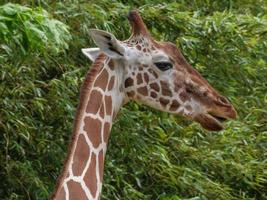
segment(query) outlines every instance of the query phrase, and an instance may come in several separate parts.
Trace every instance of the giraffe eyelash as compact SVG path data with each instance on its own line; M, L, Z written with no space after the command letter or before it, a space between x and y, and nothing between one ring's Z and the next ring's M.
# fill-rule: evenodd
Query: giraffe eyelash
M172 63L168 62L164 61L166 62L156 62L154 63L158 69L162 70L160 71L165 71L171 69L173 67Z

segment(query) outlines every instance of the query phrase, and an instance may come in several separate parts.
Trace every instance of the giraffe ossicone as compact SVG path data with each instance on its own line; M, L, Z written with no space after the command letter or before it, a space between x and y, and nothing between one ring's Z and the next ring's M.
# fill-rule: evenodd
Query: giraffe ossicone
M104 161L109 135L113 120L121 107L130 100L134 100L165 112L182 115L201 124L204 128L209 130L218 131L223 129L223 120L236 118L236 111L229 101L208 84L208 83L196 70L189 65L181 53L174 44L166 42L157 42L150 35L138 12L136 11L131 11L128 16L132 29L132 35L127 41L118 41L115 36L110 33L94 29L89 32L98 47L83 49L82 52L94 62L86 77L81 91L79 107L76 114L72 140L69 149L68 155L61 175L58 179L57 185L51 199L62 200L96 200L100 199L104 167Z

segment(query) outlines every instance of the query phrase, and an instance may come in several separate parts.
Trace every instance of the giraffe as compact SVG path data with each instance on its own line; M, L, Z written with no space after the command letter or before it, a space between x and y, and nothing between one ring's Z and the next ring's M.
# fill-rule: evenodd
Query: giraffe
M223 122L228 119L235 119L237 114L233 106L226 98L222 96L213 88L209 84L194 68L190 66L176 46L168 42L158 42L153 39L147 29L137 10L129 11L128 18L132 28L132 34L128 40L124 41L117 40L115 36L110 33L101 30L91 29L90 32L91 36L98 47L82 49L82 51L93 63L86 77L81 90L80 101L75 118L73 134L67 158L62 172L58 179L55 190L51 197L54 200L96 200L100 199L104 167L104 160L109 136L113 121L122 106L131 100L139 102L165 112L181 115L189 119L200 123L203 128L213 131L218 131L224 129Z

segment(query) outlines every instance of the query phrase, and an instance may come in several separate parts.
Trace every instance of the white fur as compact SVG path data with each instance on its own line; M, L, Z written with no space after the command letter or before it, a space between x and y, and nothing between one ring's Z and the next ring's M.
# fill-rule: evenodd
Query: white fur
M99 55L101 51L100 52L100 48L85 48L81 49L82 53L86 56L93 62L94 62Z

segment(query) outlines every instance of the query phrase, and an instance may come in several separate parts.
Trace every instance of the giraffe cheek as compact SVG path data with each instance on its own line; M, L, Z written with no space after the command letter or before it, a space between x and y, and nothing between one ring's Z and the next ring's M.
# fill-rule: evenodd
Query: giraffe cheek
M138 93L144 96L148 96L148 92L147 87L141 87L137 89Z
M150 86L150 88L157 92L161 91L160 90L158 83L151 83Z
M176 100L173 100L170 107L170 111L175 111L180 107L180 103Z
M137 75L137 84L139 85L143 83L142 76L140 73Z
M144 79L147 84L149 83L149 75L146 73L144 73Z
M164 98L160 98L159 100L161 105L165 108L167 108L165 107L169 104L169 100Z
M157 93L153 91L152 92L151 90L150 95L153 99L156 99L157 97Z
M172 92L169 87L168 83L167 83L164 81L160 81L162 91L162 95L171 97L172 96Z
M158 78L158 74L153 70L152 69L148 69L149 73L153 75L152 76L156 79Z
M184 91L182 91L179 96L182 101L184 102L190 100L190 98L188 94Z
M132 78L128 78L126 79L124 85L125 83L125 88L126 88L130 87L134 85L134 80Z
M129 98L133 98L135 96L135 92L133 91L129 91L128 93L127 91L127 95Z

